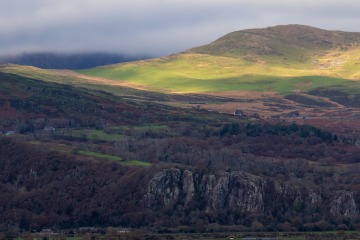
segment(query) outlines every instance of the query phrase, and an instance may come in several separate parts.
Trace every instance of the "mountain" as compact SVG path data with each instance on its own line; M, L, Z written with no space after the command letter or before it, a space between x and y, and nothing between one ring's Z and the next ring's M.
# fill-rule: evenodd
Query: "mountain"
M158 59L106 66L82 71L80 73L114 80L140 88L163 92L194 93L249 91L275 92L281 95L286 95L296 92L308 92L322 86L340 88L346 91L350 90L359 92L360 64L359 54L360 48L360 34L335 31L330 31L299 25L286 25L260 29L246 30L230 33L210 44L192 49L181 53Z
M17 64L24 65L33 66L45 69L82 69L91 68L99 66L123 62L135 61L137 60L150 58L143 56L129 56L121 54L99 53L87 53L69 54L47 53L26 53L20 55L10 56L6 56L0 57L0 64Z

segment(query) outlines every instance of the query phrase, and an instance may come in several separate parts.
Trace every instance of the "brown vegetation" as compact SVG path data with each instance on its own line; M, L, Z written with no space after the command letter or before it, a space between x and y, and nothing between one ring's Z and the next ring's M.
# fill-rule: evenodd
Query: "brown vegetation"
M25 78L10 74L1 74L0 110L11 109L15 115L4 114L0 122L1 131L5 134L11 130L12 135L0 137L0 199L1 218L0 227L8 229L15 226L21 229L66 228L96 226L148 227L159 232L179 231L192 232L215 231L232 227L237 231L322 231L340 229L358 229L360 222L358 212L360 197L358 170L360 157L357 145L357 136L330 131L304 124L304 120L291 117L277 123L255 118L255 120L209 112L201 108L187 109L171 107L152 102L130 100L99 91L95 91ZM152 163L144 166L131 166L131 160ZM203 96L190 96L191 101L209 99ZM106 136L90 137L91 130ZM300 125L291 121L302 121Z

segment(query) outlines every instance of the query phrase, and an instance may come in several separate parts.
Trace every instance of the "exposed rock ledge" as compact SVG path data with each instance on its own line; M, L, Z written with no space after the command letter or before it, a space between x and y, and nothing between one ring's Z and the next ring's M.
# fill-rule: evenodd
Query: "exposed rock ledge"
M339 216L350 217L358 214L358 209L352 192L346 191L337 191L331 194L324 193L314 185L309 185L300 181L289 181L284 183L280 183L264 178L240 171L234 171L230 172L220 171L215 174L205 174L197 173L187 170L181 170L176 168L172 168L161 171L155 174L148 184L144 200L145 206L149 209L157 209L179 205L190 210L200 209L207 213L211 213L221 211L232 211L241 214L268 214L280 211L294 213L310 213L319 211L324 212L325 211L332 216Z

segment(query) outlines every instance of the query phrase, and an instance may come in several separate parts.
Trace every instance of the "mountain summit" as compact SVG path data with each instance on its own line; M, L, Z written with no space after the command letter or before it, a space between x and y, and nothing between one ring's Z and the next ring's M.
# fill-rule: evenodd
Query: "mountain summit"
M309 59L312 55L324 53L325 51L337 49L346 50L360 45L360 33L345 32L339 31L330 31L308 26L291 24L293 25L282 25L259 29L250 29L238 31L230 33L207 45L194 48L189 50L189 52L214 55L219 56L244 57L248 60L266 60L266 58L276 58L286 60L298 61L303 62Z

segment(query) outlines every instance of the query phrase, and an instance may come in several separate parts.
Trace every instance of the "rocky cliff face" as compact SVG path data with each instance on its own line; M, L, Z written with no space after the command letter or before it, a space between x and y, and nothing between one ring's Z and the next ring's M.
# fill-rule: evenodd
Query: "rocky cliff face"
M264 202L263 197L265 193L264 189L266 182L264 179L242 172L229 172L221 171L217 174L201 175L198 173L194 173L188 170L183 171L174 168L165 170L154 175L148 186L145 198L147 208L155 208L158 206L167 206L171 204L177 204L181 203L187 207L193 201L200 201L205 204L201 207L207 212L216 211L220 209L240 209L244 212L262 212L264 209Z
M341 216L352 217L357 215L358 213L358 209L352 192L342 190L334 193L332 197L332 200L330 204L330 211L331 215L336 216Z
M262 212L264 209L264 187L266 183L263 179L243 172L226 172L222 171L215 175L207 175L203 176L200 186L200 193L203 193L203 196L206 203L206 212L215 211L221 209L235 209L249 213Z
M250 214L271 215L280 212L287 212L295 215L300 213L307 214L311 214L317 212L325 213L330 216L337 216L350 217L358 214L358 209L352 192L344 191L338 191L329 195L324 193L315 186L310 186L303 182L294 180L282 183L277 182L247 173L239 171L228 172L220 171L215 174L203 174L190 171L172 168L156 173L149 183L146 192L144 199L145 206L149 209L157 210L163 207L181 206L185 209L190 210L202 210L208 214L216 212L220 212L224 213L233 212L244 216ZM223 217L220 213L219 217Z

